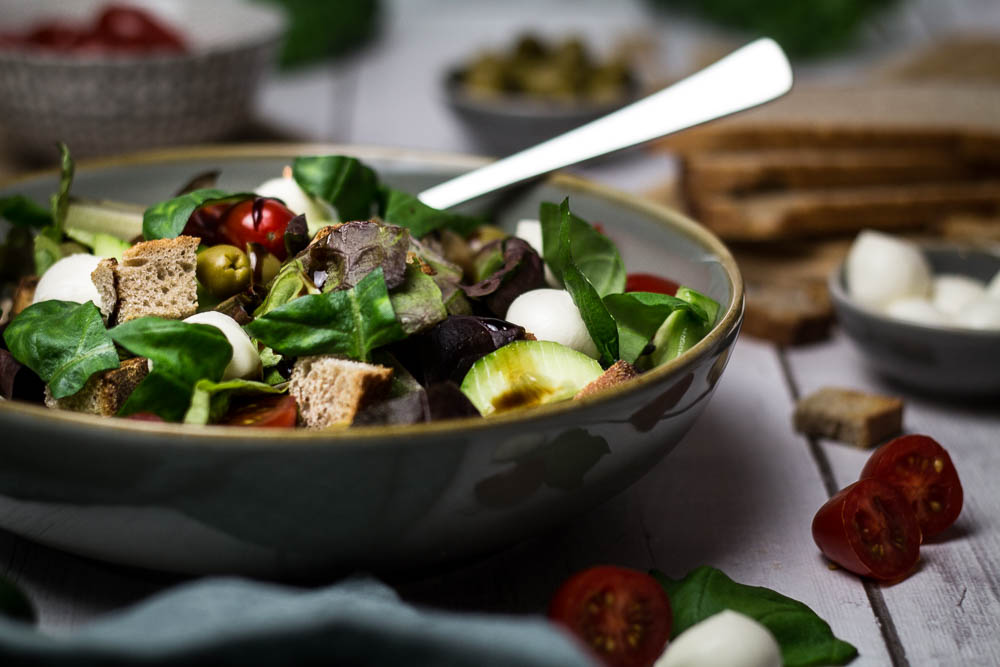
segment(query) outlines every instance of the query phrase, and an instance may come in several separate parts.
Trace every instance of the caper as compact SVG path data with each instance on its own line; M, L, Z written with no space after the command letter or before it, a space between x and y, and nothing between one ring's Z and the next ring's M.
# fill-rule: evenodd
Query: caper
M250 283L252 272L249 260L244 252L235 246L227 245L217 245L206 249L198 254L196 272L198 280L215 298L224 299L245 290Z

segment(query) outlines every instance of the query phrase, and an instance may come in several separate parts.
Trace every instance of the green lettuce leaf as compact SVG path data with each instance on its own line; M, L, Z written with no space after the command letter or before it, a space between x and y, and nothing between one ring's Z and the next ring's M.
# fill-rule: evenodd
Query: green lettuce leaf
M458 214L433 208L423 203L414 195L383 186L379 191L380 205L380 215L386 222L408 228L413 236L419 239L438 229L450 229L463 236L467 236L483 222L480 218Z
M305 192L319 199L329 202L336 210L338 218L343 221L368 220L372 214L378 188L378 178L374 171L355 158L339 155L300 157L294 160L292 168L294 179Z
M206 379L201 379L195 384L188 409L184 416L183 422L189 424L197 424L201 425L218 422L228 411L232 397L238 395L249 395L278 394L286 392L286 387L278 388L262 382L240 379L234 379L220 382L216 382Z
M829 625L804 604L767 588L743 585L735 582L718 569L700 566L681 580L672 580L661 572L653 571L652 575L661 583L670 598L673 615L672 639L697 623L728 608L759 621L773 634L781 649L783 662L786 667L801 667L815 665L844 665L857 656L857 648L835 637Z
M25 309L10 323L4 332L4 339L9 350L16 360L30 368L47 383L54 398L61 398L74 394L82 388L92 374L119 367L119 357L111 338L104 326L100 312L91 301L84 304L53 300L39 302Z
M680 310L692 311L694 318L704 324L707 320L707 316L701 308L679 298L663 294L644 292L631 292L622 294L610 294L604 297L603 301L616 322L619 335L619 353L622 360L632 363L640 356L657 331L671 313Z
M296 356L315 354L337 354L364 361L369 360L371 350L404 337L405 333L397 319L390 299L381 268L377 268L357 284L354 288L300 297L270 311L245 326L245 331L281 355Z
M405 334L410 335L424 330L445 319L448 314L442 299L442 292L432 277L424 273L416 263L406 265L404 282L390 292L390 301Z
M638 365L643 368L655 367L667 362L685 352L706 336L714 324L719 310L719 304L710 298L690 288L682 286L677 291L677 297L690 306L685 309L678 309L671 313L656 331L652 338L653 350L649 355L641 358Z
M133 354L151 359L152 363L151 371L128 398L120 410L118 415L125 416L139 412L151 412L168 421L180 422L188 411L195 386L202 379L219 382L232 356L232 347L223 333L213 326L152 317L144 317L123 323L110 330L109 334L114 341Z
M199 189L153 205L146 210L143 216L143 236L147 240L176 238L182 233L192 213L201 206L216 200L227 199L233 195L217 189Z
M52 224L53 220L51 211L38 204L33 200L23 195L13 195L0 198L0 217L19 227L42 228Z
M300 297L310 294L318 294L320 291L305 274L302 264L299 260L294 259L286 262L278 273L268 286L268 292L264 300L254 312L254 317L259 317Z
M601 364L607 367L619 359L619 340L616 322L604 304L599 293L576 264L571 238L572 215L566 198L560 205L559 251L550 266L557 267L566 288L580 312L581 316L600 355Z
M570 213L570 227L569 234L575 264L593 286L600 296L624 292L627 275L624 263L616 246L608 237L599 232L586 221ZM543 202L540 206L539 216L542 229L543 251L543 258L557 278L562 279L558 256L560 245L560 228L562 221L561 207L549 202Z

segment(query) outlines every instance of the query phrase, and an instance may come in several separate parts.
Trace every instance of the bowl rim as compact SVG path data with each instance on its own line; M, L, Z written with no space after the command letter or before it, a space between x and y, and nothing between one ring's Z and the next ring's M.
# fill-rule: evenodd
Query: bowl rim
M850 310L859 317L876 322L887 327L896 327L909 330L916 334L935 336L949 336L959 338L968 338L977 342L993 339L1000 341L1000 329L977 329L968 327L926 324L892 317L872 307L858 302L848 295L846 288L846 257L834 269L828 277L827 283L834 305ZM993 257L1000 263L1000 247L995 249L952 242L924 242L917 244L923 253L939 254L972 252Z
M243 36L228 42L191 46L183 52L168 52L156 51L138 54L129 52L116 53L60 52L41 47L0 48L0 65L10 65L15 64L44 67L71 67L75 68L94 67L120 68L141 65L164 66L199 62L207 58L229 53L236 53L270 47L279 43L284 37L288 22L287 15L277 7L257 2L230 2L231 5L265 18L268 23L260 32L249 37Z
M584 398L525 408L486 417L469 417L409 425L374 425L358 428L304 429L273 429L218 425L197 425L151 422L105 417L49 408L19 401L0 400L0 418L6 414L50 420L91 429L112 429L124 434L171 435L173 444L204 447L207 441L255 446L313 446L327 443L340 447L354 445L370 447L375 440L400 441L399 436L419 437L472 432L527 424L576 411L584 411L640 391L681 374L740 328L744 307L744 283L735 259L720 239L705 227L674 209L574 175L558 172L543 177L544 182L602 198L623 207L651 217L656 224L676 230L714 255L728 278L732 292L729 304L710 332L684 354L623 384ZM76 172L113 167L131 167L199 159L254 159L316 154L341 154L386 161L413 162L445 168L474 168L492 162L492 158L471 155L402 148L310 142L187 146L152 150L115 156L81 160ZM0 181L0 190L44 177L56 177L58 170L52 167Z

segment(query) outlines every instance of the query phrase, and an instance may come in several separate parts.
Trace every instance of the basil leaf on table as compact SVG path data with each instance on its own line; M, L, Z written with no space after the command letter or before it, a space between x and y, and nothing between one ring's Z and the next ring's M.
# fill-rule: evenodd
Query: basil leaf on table
M91 301L83 304L49 299L30 306L11 321L4 332L4 339L9 350L16 360L33 370L48 386L54 398L61 398L77 393L94 373L119 367L119 358L111 337L105 328L100 312Z
M619 359L619 340L617 326L614 319L603 302L599 293L575 263L575 256L571 240L572 215L566 198L559 207L561 219L559 231L559 244L558 253L550 266L557 267L566 289L570 294L599 353L601 362L606 368Z
M292 168L293 178L305 192L332 205L340 221L368 220L371 216L378 188L378 178L374 171L355 158L339 155L300 157L294 160Z
M647 292L630 292L622 294L610 294L604 297L603 301L616 322L619 335L619 354L621 359L630 363L635 362L664 322L676 310L689 310L697 321L707 322L707 315L697 306L674 296Z
M407 228L414 237L421 238L438 229L449 229L465 237L482 224L482 220L478 218L436 209L423 203L414 195L383 186L379 191L380 215L386 222Z
M203 378L218 383L232 357L232 347L223 333L213 326L152 317L144 317L120 324L108 332L112 339L133 354L151 359L152 363L151 371L134 390L119 411L120 417L140 412L151 412L168 421L181 421L187 412L196 383Z
M404 331L397 319L390 299L381 268L377 268L351 289L304 296L293 300L264 314L245 326L245 331L281 355L296 356L315 354L338 354L367 362L371 350L404 337Z
M223 417L228 410L232 397L236 395L271 394L277 394L284 393L285 389L279 389L266 383L238 378L217 383L207 379L201 379L195 383L188 410L184 416L183 422L187 424L197 424L202 425L216 422Z
M181 234L193 212L201 206L214 200L227 199L233 195L218 189L199 189L153 205L144 211L143 220L143 236L147 240L175 238Z
M844 665L857 656L857 648L835 637L829 625L803 603L766 588L746 585L735 582L718 569L700 566L681 580L672 580L661 572L653 570L652 574L664 588L669 596L673 613L672 639L690 627L728 608L757 620L773 634L781 649L783 662L786 667L799 667L811 665Z
M594 287L600 296L623 292L626 284L626 272L624 263L616 246L611 240L584 220L570 213L570 227L569 234L573 252L573 258L576 265ZM539 216L542 230L543 257L555 276L562 280L558 257L560 245L560 228L562 220L561 207L549 202L543 202L540 206Z

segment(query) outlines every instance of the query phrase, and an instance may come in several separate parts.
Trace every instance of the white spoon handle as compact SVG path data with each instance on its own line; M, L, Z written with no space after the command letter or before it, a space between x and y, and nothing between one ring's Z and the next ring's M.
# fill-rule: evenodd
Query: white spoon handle
M660 91L587 124L542 143L433 187L419 194L419 200L435 208L445 209L476 197L548 172L647 141L767 102L787 92L791 87L793 78L790 64L779 46L772 39L762 38L744 46L704 69Z

